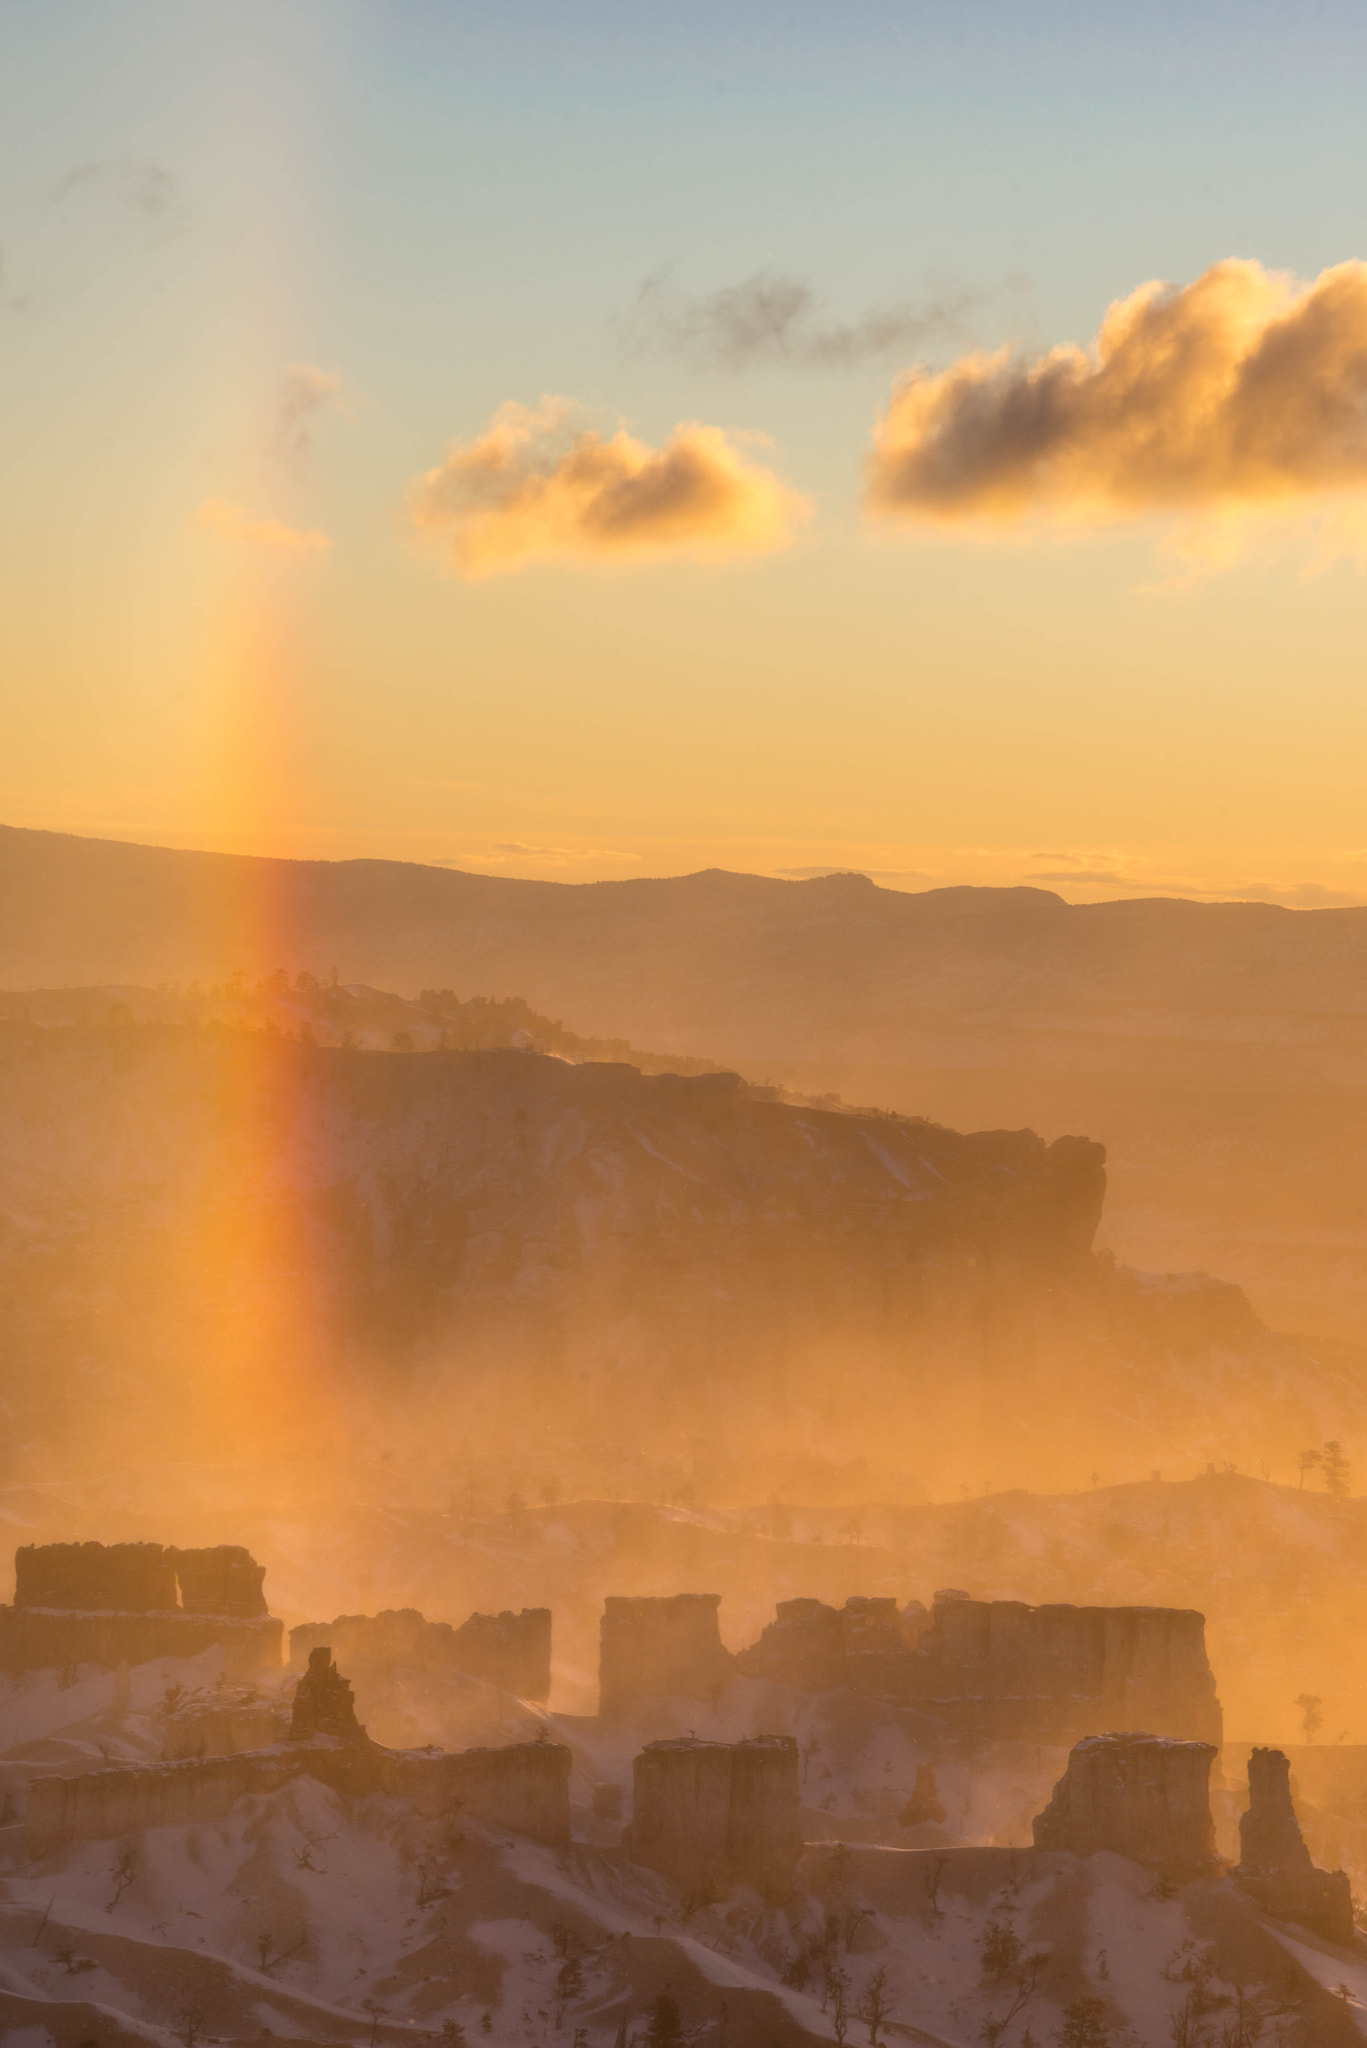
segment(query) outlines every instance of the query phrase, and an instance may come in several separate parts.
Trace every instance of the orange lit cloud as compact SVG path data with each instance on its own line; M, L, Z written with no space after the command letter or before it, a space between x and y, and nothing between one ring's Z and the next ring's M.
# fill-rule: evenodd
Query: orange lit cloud
M769 551L786 545L809 506L772 471L751 460L722 429L697 423L682 423L658 450L620 430L609 437L577 423L573 407L563 399L547 398L535 409L512 403L501 407L482 436L468 444L453 443L441 465L414 481L409 494L409 510L417 530L446 544L453 566L470 578L488 577L538 561L575 559L614 562L677 557L721 558Z
M929 522L1011 522L1031 514L1077 522L1121 519L1156 512L1190 515L1300 507L1367 484L1367 263L1346 261L1304 286L1253 261L1219 262L1185 289L1150 282L1110 307L1090 353L1069 343L1028 364L1006 351L965 356L940 373L915 369L901 381L876 429L868 476L870 509L887 518Z
M329 537L320 531L295 529L273 518L254 518L244 507L223 499L210 499L200 506L195 515L195 523L200 529L270 551L298 557L315 556L327 552L331 545Z

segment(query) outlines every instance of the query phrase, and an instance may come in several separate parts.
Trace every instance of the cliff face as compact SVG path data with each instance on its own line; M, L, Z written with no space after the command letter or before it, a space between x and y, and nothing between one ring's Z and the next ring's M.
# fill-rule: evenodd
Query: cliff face
M1217 1751L1213 1744L1175 1741L1142 1734L1121 1733L1090 1737L1075 1746L1046 1810L1033 1820L1034 1847L1086 1856L1105 1849L1133 1859L1176 1879L1187 1879L1214 1869L1215 1839L1209 1800L1209 1771Z
M549 1407L572 1409L571 1431L724 1430L733 1386L755 1416L794 1401L835 1352L858 1355L869 1399L903 1397L920 1364L992 1373L1067 1354L1069 1318L1105 1316L1106 1275L1089 1253L1104 1194L1103 1148L1079 1137L1045 1143L1028 1131L958 1134L915 1120L789 1104L722 1074L683 1078L519 1053L363 1054L231 1030L141 1027L43 1032L0 1026L0 1290L12 1311L17 1398L40 1410L92 1355L117 1380L129 1444L173 1430L209 1383L231 1387L244 1349L285 1385L307 1357L340 1366L357 1387L378 1367L410 1375L460 1352L463 1430L520 1433Z
M1289 1760L1283 1751L1254 1747L1248 1762L1249 1807L1240 1819L1241 1858L1235 1876L1269 1913L1306 1924L1338 1944L1351 1947L1356 1939L1350 1878L1341 1870L1332 1873L1315 1868L1300 1829L1291 1794Z
M735 1662L721 1643L719 1624L720 1595L683 1593L671 1596L636 1598L609 1596L605 1602L600 1634L600 1714L611 1719L628 1713L645 1700L669 1696L707 1698L731 1677Z
M429 1673L460 1672L528 1700L544 1701L549 1697L551 1676L552 1616L550 1609L540 1608L472 1615L462 1626L427 1620L417 1609L387 1610L375 1616L341 1616L331 1623L304 1623L290 1630L290 1662L301 1665L318 1645L333 1645L347 1669L382 1678L401 1666Z
M1205 1621L1200 1612L1159 1608L1105 1608L937 1597L929 1626L912 1660L914 1697L960 1711L980 1733L1059 1741L1136 1725L1152 1727L1157 1734L1220 1745L1222 1717L1205 1645Z
M791 882L722 872L581 886L508 880L390 862L272 862L156 849L0 828L0 988L220 981L254 961L241 936L268 894L278 964L406 992L457 984L466 993L516 992L581 1030L734 1064L805 1090L924 1113L960 1128L1029 1124L1043 1131L1089 1131L1105 1138L1114 1164L1108 1239L1124 1261L1146 1270L1206 1268L1244 1285L1272 1326L1359 1341L1367 1305L1367 1210L1359 1164L1367 1137L1367 907L1292 911L1267 904L1160 900L1070 906L1048 888L890 890L854 874Z
M269 1616L263 1591L264 1571L243 1547L232 1545L180 1550L152 1542L104 1543L89 1541L20 1546L15 1555L15 1603L0 1609L0 1670L19 1672L91 1662L110 1666L163 1656L190 1657L213 1645L222 1650L225 1674L242 1678L279 1664L283 1623Z
M791 1736L761 1736L734 1745L688 1737L649 1744L635 1759L633 1817L628 1841L632 1859L660 1871L687 1892L716 1898L739 1882L780 1900L790 1894L801 1847L798 1748Z

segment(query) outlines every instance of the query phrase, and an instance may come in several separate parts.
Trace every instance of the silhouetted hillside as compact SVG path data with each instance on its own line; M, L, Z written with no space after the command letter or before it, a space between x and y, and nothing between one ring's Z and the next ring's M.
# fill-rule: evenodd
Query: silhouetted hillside
M744 1472L749 1491L795 1469L864 1465L883 1488L940 1489L989 1465L998 1478L1138 1469L1219 1454L1250 1460L1360 1429L1363 1396L1325 1360L1266 1336L1237 1289L1197 1277L1157 1280L1119 1271L1090 1250L1105 1191L1101 1148L1078 1136L1046 1143L1028 1131L959 1134L919 1120L783 1102L727 1073L684 1077L518 1052L360 1052L237 1027L115 1024L54 1028L0 1025L0 1297L9 1339L10 1452L71 1439L159 1447L216 1436L251 1445L336 1429L460 1444L467 1461L523 1455L603 1476L691 1444L695 1468Z
M286 862L182 852L0 829L0 985L223 981L236 969L296 968L404 991L448 987L462 996L519 996L580 1032L739 1067L751 1076L969 1127L1029 1125L1050 1135L1085 1128L1107 1142L1113 1179L1105 1239L1124 1260L1146 1268L1201 1267L1239 1281L1272 1324L1359 1340L1367 1327L1367 1185L1358 1165L1367 1143L1367 908L1313 911L1162 900L1071 907L1044 889L891 891L852 875L796 883L714 871L680 878L577 885L518 881L390 862Z

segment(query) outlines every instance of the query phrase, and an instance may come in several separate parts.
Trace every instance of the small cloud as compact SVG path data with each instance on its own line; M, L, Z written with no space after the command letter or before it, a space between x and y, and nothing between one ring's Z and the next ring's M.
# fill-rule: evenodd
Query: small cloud
M514 842L499 842L486 852L439 858L432 864L456 867L479 866L499 866L531 860L556 866L592 861L607 860L630 863L639 863L639 854L612 849L572 848Z
M734 370L769 363L820 369L841 369L940 339L960 339L977 295L961 289L935 292L922 301L875 308L848 322L833 320L824 312L826 303L807 283L779 274L760 272L739 283L696 297L670 292L660 274L647 279L621 325L629 346L639 352L672 352Z
M1345 261L1303 285L1252 260L1218 262L1186 288L1149 282L1109 308L1092 348L1059 345L1037 361L1019 360L1010 349L966 355L941 372L916 367L901 380L876 428L868 472L869 509L884 520L998 529L1030 518L1071 525L1113 522L1160 514L1189 522L1181 550L1215 568L1246 548L1251 515L1324 514L1333 495L1367 489L1367 262ZM1364 546L1362 515L1339 497L1334 528L1323 536L1331 554Z
M313 428L319 414L344 410L344 382L340 375L310 364L294 364L287 369L278 392L270 442L271 450L278 458L300 462L306 460L313 448Z
M484 578L542 561L571 559L610 562L690 558L722 559L784 547L810 507L773 472L750 458L722 429L698 423L683 424L656 450L622 430L608 437L578 422L575 408L565 399L546 397L536 409L510 402L499 409L484 434L471 443L453 443L440 466L413 481L408 494L409 512L417 531L445 544L452 566L469 578Z
M181 182L160 164L148 159L119 158L89 161L76 166L51 190L50 203L58 206L83 193L105 193L148 223L160 226L174 226L185 209Z
M277 553L299 557L317 556L326 553L332 545L329 537L320 531L295 529L273 518L256 518L246 508L223 499L210 499L200 506L194 516L194 523L201 530Z

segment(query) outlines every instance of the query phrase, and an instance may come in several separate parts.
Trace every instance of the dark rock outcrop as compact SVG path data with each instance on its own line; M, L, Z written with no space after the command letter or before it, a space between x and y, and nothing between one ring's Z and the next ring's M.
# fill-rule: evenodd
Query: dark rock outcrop
M149 1613L65 1612L36 1608L0 1607L0 1670L15 1674L91 1663L109 1669L165 1658L192 1658L211 1648L221 1652L225 1677L247 1679L280 1666L283 1624L274 1616L248 1621L230 1617L187 1615L175 1610Z
M751 1885L769 1898L788 1897L802 1846L797 1743L790 1737L765 1736L731 1745L689 1737L649 1744L635 1759L633 1813L628 1847L632 1860L660 1871L687 1892L719 1897L737 1883Z
M1106 1726L1146 1725L1167 1736L1220 1743L1221 1712L1205 1647L1203 1616L1194 1611L1157 1608L1105 1608L974 1600L964 1593L937 1591L930 1614L916 1601L899 1611L893 1599L849 1599L841 1611L813 1599L784 1600L758 1640L734 1659L740 1674L814 1693L840 1686L914 1704L962 1732L992 1738L1068 1744Z
M552 1616L550 1609L538 1608L490 1615L475 1613L461 1626L427 1620L417 1609L385 1610L374 1616L340 1616L330 1623L306 1623L291 1630L290 1662L301 1664L315 1646L331 1644L360 1682L383 1678L399 1666L436 1675L458 1673L483 1680L523 1699L543 1702L550 1696Z
M757 1643L737 1655L736 1666L741 1675L775 1682L801 1692L820 1692L840 1686L876 1695L908 1698L915 1689L916 1668L911 1655L919 1630L899 1611L895 1599L851 1597L840 1610L813 1599L793 1599L778 1603L775 1621L766 1627Z
M287 1738L290 1718L288 1710L273 1701L262 1699L253 1687L220 1688L207 1699L194 1699L166 1715L163 1722L163 1758L168 1761L203 1757L232 1755L272 1747Z
M192 1657L213 1646L222 1650L225 1676L242 1679L279 1665L283 1625L268 1615L263 1591L264 1571L240 1545L176 1551L156 1543L105 1544L85 1542L22 1546L16 1553L16 1595L14 1605L0 1608L0 1669L15 1673L89 1663L112 1667L166 1657Z
M1049 1805L1032 1823L1035 1848L1069 1851L1081 1857L1108 1849L1152 1868L1173 1879L1185 1879L1211 1871L1215 1865L1215 1837L1209 1799L1209 1772L1217 1750L1212 1744L1128 1732L1089 1737L1073 1747L1064 1777L1056 1783Z
M72 1840L110 1838L145 1828L222 1820L242 1796L275 1792L301 1776L313 1777L352 1797L383 1791L429 1816L452 1812L561 1845L569 1839L569 1750L549 1742L448 1754L435 1751L391 1752L365 1742L339 1744L314 1738L241 1754L202 1757L142 1767L100 1769L72 1777L48 1776L31 1780L25 1799L30 1854L40 1857Z
M427 1817L454 1812L559 1846L570 1840L569 1782L572 1762L570 1749L548 1740L452 1753L433 1751L388 1752L382 1786Z
M947 1817L945 1807L939 1793L932 1764L922 1763L916 1766L913 1792L898 1816L899 1825L905 1828L917 1827L928 1823L943 1824Z
M735 1661L721 1643L718 1618L720 1594L679 1594L661 1598L607 1597L600 1629L600 1714L611 1719L630 1712L644 1700L673 1695L705 1699L725 1685L735 1670Z
M1241 1860L1234 1874L1239 1883L1272 1915L1302 1923L1342 1946L1353 1945L1355 1935L1350 1879L1342 1870L1332 1873L1315 1868L1301 1833L1291 1794L1289 1760L1283 1752L1269 1748L1254 1748L1249 1758L1248 1775L1250 1805L1240 1819Z
M365 1731L357 1720L352 1686L339 1670L327 1645L311 1649L307 1669L296 1685L289 1731L290 1742L308 1741L317 1736L328 1736L342 1741L359 1743L366 1740Z
M1098 1729L1143 1726L1167 1736L1219 1745L1222 1735L1221 1711L1205 1646L1204 1617L1197 1611L1160 1608L1112 1608L977 1601L957 1595L936 1595L929 1628L916 1649L910 1698L956 1725L985 1736L1057 1742L1073 1741Z
M89 1542L21 1546L15 1553L15 1607L82 1612L100 1611L138 1613L177 1609L179 1605L174 1555L155 1542L107 1544Z
M228 1616L249 1619L266 1615L268 1611L264 1591L265 1567L257 1564L245 1548L234 1544L194 1549L173 1549L168 1552L179 1587L181 1609L188 1614Z

